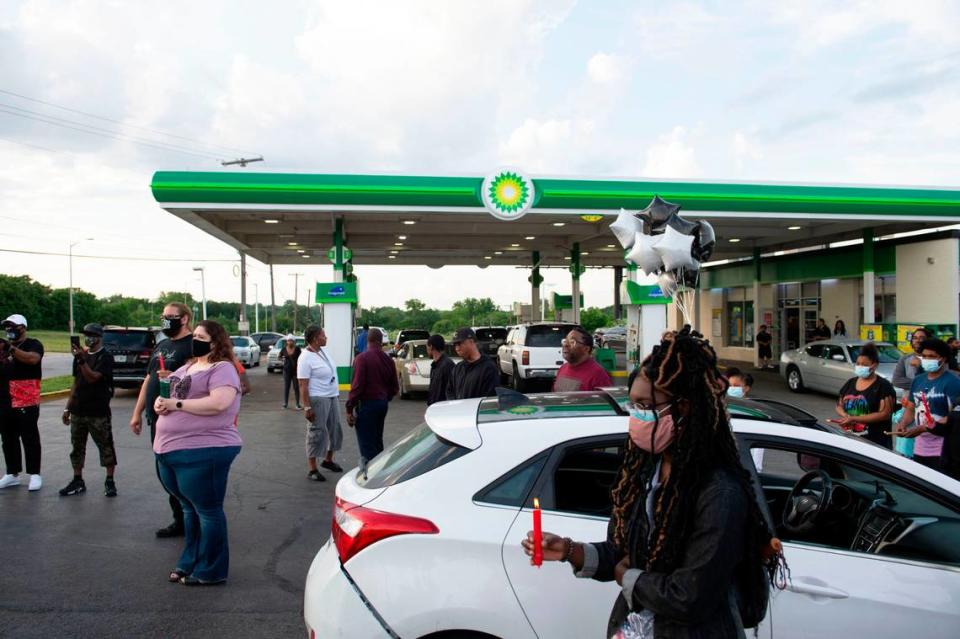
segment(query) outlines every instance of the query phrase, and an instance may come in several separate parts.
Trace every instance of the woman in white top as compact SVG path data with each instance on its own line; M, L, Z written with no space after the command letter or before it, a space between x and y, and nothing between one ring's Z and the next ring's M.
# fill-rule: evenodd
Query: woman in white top
M336 473L342 472L342 468L333 461L334 453L342 448L343 435L340 421L339 398L339 384L336 365L326 350L327 336L321 327L312 324L305 331L305 345L297 364L297 376L301 397L306 399L306 418L310 423L306 437L306 451L308 467L308 480L325 481L325 477L319 472L317 459L322 457L321 467Z

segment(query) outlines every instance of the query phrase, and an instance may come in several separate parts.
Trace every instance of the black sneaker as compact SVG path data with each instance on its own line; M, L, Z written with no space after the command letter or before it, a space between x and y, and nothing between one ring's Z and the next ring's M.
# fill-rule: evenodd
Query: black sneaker
M339 473L343 471L342 467L332 461L323 461L320 465L324 468L329 470L335 473Z
M115 483L113 479L106 479L104 487L104 495L107 497L117 497L117 491Z
M68 485L59 491L60 496L70 496L84 493L86 490L85 482L82 478L74 477Z
M310 480L320 482L325 482L326 478L320 473L316 470L311 470L313 471L308 472L307 477Z
M179 537L184 535L184 529L182 523L174 522L168 526L157 530L155 534L159 538L164 538Z

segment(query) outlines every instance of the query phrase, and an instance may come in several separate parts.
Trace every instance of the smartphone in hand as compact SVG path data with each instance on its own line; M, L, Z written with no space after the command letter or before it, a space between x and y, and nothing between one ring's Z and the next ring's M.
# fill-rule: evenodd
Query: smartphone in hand
M74 350L80 350L80 340L79 336L75 335L71 335L70 340L71 348Z

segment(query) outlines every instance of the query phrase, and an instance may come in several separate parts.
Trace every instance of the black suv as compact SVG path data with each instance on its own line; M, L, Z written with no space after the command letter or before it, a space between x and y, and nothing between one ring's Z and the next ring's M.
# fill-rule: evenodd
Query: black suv
M104 347L114 358L114 387L119 388L139 388L146 376L149 359L156 344L156 334L153 329L143 328L112 326L104 327L103 340Z

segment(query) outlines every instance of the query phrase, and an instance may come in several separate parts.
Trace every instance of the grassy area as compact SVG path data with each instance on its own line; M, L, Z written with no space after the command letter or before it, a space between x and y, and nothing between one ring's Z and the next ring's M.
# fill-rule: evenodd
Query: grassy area
M70 389L74 378L70 375L66 375L43 379L41 382L41 393L47 393Z
M70 353L69 333L65 331L49 331L43 330L31 331L28 326L28 337L39 340L44 346L45 352L53 352Z

